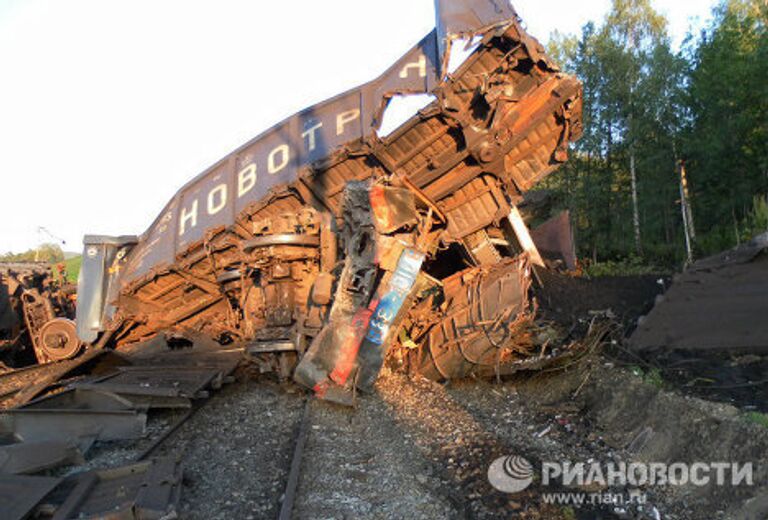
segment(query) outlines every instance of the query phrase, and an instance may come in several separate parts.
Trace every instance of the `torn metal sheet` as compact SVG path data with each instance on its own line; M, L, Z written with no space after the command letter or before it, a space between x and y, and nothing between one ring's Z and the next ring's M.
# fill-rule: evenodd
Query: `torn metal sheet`
M629 347L638 350L673 349L694 350L723 350L768 353L768 297L768 233L738 248L694 263L686 272L676 276L670 289L662 296L657 299L657 303L648 315L640 319L638 327L629 339Z
M450 39L465 35L470 35L481 32L495 24L504 24L517 17L517 13L508 2L500 0L435 0L435 8L437 15L437 26L440 39Z
M444 282L439 299L423 298L405 325L399 348L404 349L406 361L412 370L430 379L438 380L462 378L472 375L484 376L509 373L516 370L516 365L533 357L533 347L520 333L533 318L528 301L528 292L531 281L529 262L525 255L488 267L472 268L458 273ZM419 315L430 316L429 320L419 319Z
M403 304L412 292L425 255L420 252L408 249L403 251L395 269L387 283L382 284L377 304L370 319L366 335L360 347L359 360L360 374L359 387L369 390L377 377L393 334L392 326L402 315Z
M0 517L6 520L21 520L28 518L38 504L62 481L58 478L33 476L5 475L0 474Z
M356 365L357 355L365 337L373 312L370 308L361 308L354 316L346 330L346 336L341 346L339 359L328 376L336 385L345 386Z
M380 234L390 234L405 226L418 224L418 215L415 204L415 197L412 191L405 188L386 187L382 185L373 185L370 190L370 201L374 225Z
M176 517L181 492L182 480L182 467L178 460L172 457L165 457L113 469L89 471L68 478L65 484L71 490L58 506L52 520L115 518L146 520Z
M71 442L53 441L44 441L40 442L23 442L0 446L0 474L30 474L68 464L78 464L84 462L83 456L78 447Z

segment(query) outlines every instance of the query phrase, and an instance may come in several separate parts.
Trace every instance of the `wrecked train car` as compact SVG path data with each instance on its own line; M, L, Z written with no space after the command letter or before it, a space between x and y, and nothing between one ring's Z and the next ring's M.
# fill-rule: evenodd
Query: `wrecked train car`
M76 334L75 321L74 288L65 283L62 276L57 280L48 264L41 262L0 262L0 365L17 366L33 363L46 363L75 357L81 351L82 345Z
M224 344L242 344L262 370L275 370L329 397L372 385L388 351L409 367L435 379L501 371L529 355L517 332L532 318L527 294L531 278L530 264L541 262L516 206L524 194L567 159L568 144L581 133L581 83L559 71L538 42L526 33L510 5L494 0L436 0L436 27L377 79L304 110L273 127L218 162L179 190L143 236L86 236L77 316L78 336L90 345L118 347L143 341L162 333L180 339L202 334ZM379 135L384 111L395 96L427 93L433 100L389 135ZM458 69L448 71L448 58L458 43L475 45Z

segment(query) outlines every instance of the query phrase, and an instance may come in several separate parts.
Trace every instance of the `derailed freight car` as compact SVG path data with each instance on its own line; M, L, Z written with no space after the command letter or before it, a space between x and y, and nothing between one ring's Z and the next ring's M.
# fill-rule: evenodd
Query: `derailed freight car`
M531 261L539 261L516 207L523 194L567 159L568 144L581 133L581 84L555 67L538 42L526 33L513 9L502 0L436 0L436 27L378 79L304 110L273 127L221 160L181 189L141 237L86 236L76 324L80 338L91 345L119 347L164 334L180 338L203 334L223 344L241 343L264 370L276 370L330 398L345 399L352 387L370 388L388 351L396 349L402 362L433 378L458 377L473 373L501 372L528 356L516 333L532 318L528 297ZM383 114L394 95L431 94L433 101L387 136L378 135ZM446 70L453 43L472 42L476 48L454 72Z

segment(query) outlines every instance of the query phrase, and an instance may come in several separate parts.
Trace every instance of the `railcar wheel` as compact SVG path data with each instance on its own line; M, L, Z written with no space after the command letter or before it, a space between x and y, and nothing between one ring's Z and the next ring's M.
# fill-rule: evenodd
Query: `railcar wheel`
M39 335L40 341L38 342L41 352L38 352L38 359L42 356L48 359L39 361L57 361L74 358L81 350L82 344L77 335L75 322L65 318L56 318L44 324L40 331Z

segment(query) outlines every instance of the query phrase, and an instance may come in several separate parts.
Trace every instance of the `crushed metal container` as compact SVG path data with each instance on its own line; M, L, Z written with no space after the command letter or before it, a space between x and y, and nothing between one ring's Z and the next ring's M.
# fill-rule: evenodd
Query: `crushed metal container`
M193 334L207 336L221 345L242 344L257 366L345 401L357 387L370 389L386 356L404 348L423 361L409 365L439 377L457 377L470 372L484 372L524 357L526 350L516 344L510 326L528 322L529 259L541 265L541 258L517 210L524 194L567 160L568 144L581 135L581 83L558 69L536 40L528 35L510 4L494 0L441 0L436 3L436 26L377 79L294 114L256 137L190 181L170 201L141 237L86 237L77 330L83 342L121 349L162 333L181 338ZM386 136L380 133L382 118L394 96L429 95L431 102ZM446 70L452 48L470 43L473 50L455 70ZM501 287L515 289L501 307L490 309L487 298ZM450 311L469 314L460 333L438 332L458 319ZM480 351L465 352L465 337L487 338ZM463 291L478 291L463 302L456 295ZM491 331L480 319L496 320Z

